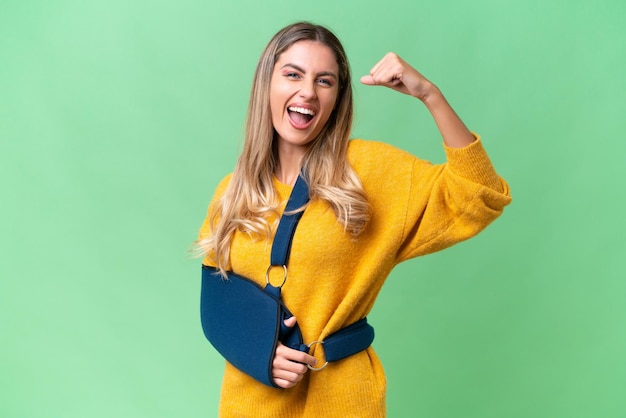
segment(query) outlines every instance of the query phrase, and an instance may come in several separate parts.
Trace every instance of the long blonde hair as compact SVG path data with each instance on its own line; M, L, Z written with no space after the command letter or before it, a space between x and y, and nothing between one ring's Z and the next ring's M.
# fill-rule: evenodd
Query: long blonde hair
M196 248L200 254L212 256L221 272L225 273L229 261L231 241L236 229L257 237L270 237L275 226L267 220L277 213L279 202L273 186L273 177L277 164L276 135L272 122L269 97L271 76L275 65L281 54L296 42L305 40L321 42L333 51L339 67L339 89L336 105L325 126L317 137L310 145L303 159L303 169L307 173L311 199L318 199L328 202L344 229L355 236L361 233L370 219L369 205L359 179L347 160L347 152L353 117L353 101L350 69L344 49L335 35L325 27L305 22L299 22L283 28L269 42L259 60L254 77L248 108L244 145L229 184L223 196L212 205L210 213L211 235L196 242Z

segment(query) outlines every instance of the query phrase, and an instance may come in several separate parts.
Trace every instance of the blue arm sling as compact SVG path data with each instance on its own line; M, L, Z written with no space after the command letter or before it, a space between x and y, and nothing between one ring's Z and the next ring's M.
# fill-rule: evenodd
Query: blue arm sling
M300 175L297 180L281 218L273 241L270 264L266 276L266 284L264 288L255 282L233 272L227 272L228 279L224 279L216 268L202 265L202 278L200 312L203 331L206 337L219 353L235 367L265 385L278 388L272 377L272 364L278 341L289 347L308 353L310 346L304 343L302 334L298 324L291 328L286 327L282 321L293 316L281 299L281 289L284 282L278 286L272 285L269 280L269 271L275 267L284 269L286 279L287 263L296 227L304 211L300 209L309 201L309 190L305 179ZM330 336L325 341L315 342L323 345L326 361L330 362L339 360L367 348L374 339L373 329L364 318Z

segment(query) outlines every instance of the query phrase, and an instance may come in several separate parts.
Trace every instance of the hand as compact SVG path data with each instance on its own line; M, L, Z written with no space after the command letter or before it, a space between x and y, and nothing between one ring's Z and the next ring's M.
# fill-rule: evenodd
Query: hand
M437 91L437 87L416 70L407 63L395 53L389 52L372 68L369 74L360 78L361 83L374 86L378 85L387 87L408 95L414 96L422 101L426 101L430 94Z
M317 360L312 356L304 352L290 348L279 342L278 343L273 363L272 376L275 383L282 388L290 388L295 386L304 376L308 370L307 365L315 366ZM289 327L293 327L296 323L296 319L293 315L292 317L284 321L284 324Z
M396 54L390 52L385 55L371 70L369 75L361 77L361 83L368 85L376 85L385 86L405 94L413 96L421 100L427 107L434 119L440 131L445 144L450 147L460 148L471 144L475 138L456 114L438 88Z

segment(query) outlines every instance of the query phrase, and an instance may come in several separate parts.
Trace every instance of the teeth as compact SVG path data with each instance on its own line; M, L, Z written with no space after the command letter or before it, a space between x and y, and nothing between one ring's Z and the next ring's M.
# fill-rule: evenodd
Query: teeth
M298 107L292 106L287 109L290 111L297 112L303 114L314 116L316 114L310 109Z

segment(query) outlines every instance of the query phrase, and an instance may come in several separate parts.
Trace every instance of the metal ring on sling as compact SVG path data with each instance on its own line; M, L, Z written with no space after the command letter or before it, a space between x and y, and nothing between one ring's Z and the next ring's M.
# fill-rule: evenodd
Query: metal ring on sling
M287 269L286 265L282 265L284 271L284 275L282 283L281 282L280 286L277 286L277 288L282 288L286 282L287 278ZM281 266L270 265L267 270L266 273L266 285L269 284L271 284L269 278L269 274L272 267L279 267Z
M325 358L326 356L324 351L324 356L325 362L322 366L318 367L314 367L310 365L307 364L308 369L312 370L313 371L319 371L326 367L328 365L328 361ZM317 344L321 345L323 348L324 344L324 341L314 341L307 345L309 349L313 346Z

